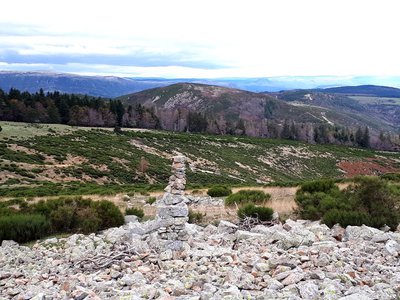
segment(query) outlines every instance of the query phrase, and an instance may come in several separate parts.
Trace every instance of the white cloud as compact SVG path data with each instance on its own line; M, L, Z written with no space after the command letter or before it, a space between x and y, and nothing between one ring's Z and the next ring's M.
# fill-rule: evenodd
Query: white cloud
M104 72L141 74L141 76L199 77L237 76L326 75L400 75L400 61L397 57L400 52L400 43L397 37L399 3L395 0L354 0L350 1L340 0L246 0L190 1L186 0L158 1L154 0L138 1L121 0L105 1L88 1L14 0L2 2L2 15L0 35L0 48L4 51L15 51L21 55L113 55L117 56L147 54L156 59L165 58L166 62L161 66L139 67L135 65L120 67L109 65L103 68ZM178 64L180 55L182 62L204 62L204 67L190 68ZM98 67L82 64L82 73ZM220 69L208 69L207 65L221 65ZM175 56L170 66L165 66L170 56ZM102 65L101 61L94 65Z

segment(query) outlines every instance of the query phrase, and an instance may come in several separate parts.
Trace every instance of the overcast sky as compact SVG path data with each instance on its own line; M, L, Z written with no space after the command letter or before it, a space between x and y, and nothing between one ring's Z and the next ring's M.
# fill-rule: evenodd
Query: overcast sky
M273 76L364 75L383 76L400 75L400 48L399 27L400 1L396 0L259 0L203 0L199 1L183 0L102 1L78 0L8 0L2 2L0 24L0 70L41 70L87 74L104 74L135 77L211 77L268 77Z

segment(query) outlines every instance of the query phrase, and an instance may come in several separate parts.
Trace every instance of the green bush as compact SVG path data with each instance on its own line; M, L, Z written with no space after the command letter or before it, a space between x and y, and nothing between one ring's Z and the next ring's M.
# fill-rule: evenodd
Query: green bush
M365 225L369 225L371 224L371 220L368 214L362 212L352 211L345 211L334 209L332 209L325 213L322 220L324 224L325 224L330 227L338 223L339 224L344 227L348 226L349 225L358 226Z
M134 215L138 217L140 219L142 219L144 217L144 213L143 209L139 208L127 208L125 212L125 215Z
M388 180L398 182L400 182L400 173L387 173L382 175L379 177L385 180Z
M400 220L400 195L394 193L387 181L374 177L363 177L355 178L355 184L348 187L345 192L348 198L352 200L359 208L359 210L366 211L372 219L370 225L379 228L385 224L394 229L396 228Z
M232 194L225 199L225 205L230 206L236 204L240 205L241 204L251 203L258 204L264 203L270 199L271 195L259 190L242 190L234 194Z
M23 243L41 238L48 234L50 229L49 223L45 216L34 214L13 214L15 215L3 216L0 219L0 242L4 240L13 240L20 243Z
M336 187L334 180L325 179L321 179L323 180L319 180L303 183L301 186L298 192L301 193L314 193L318 192L327 193L331 191L333 189L337 189L337 185Z
M75 217L76 211L76 207L64 205L60 206L56 209L50 213L50 220L52 227L55 232L67 232L72 230L73 229L76 222Z
M189 209L188 222L192 224L200 224L202 222L204 215L202 213L198 212L194 212L193 210Z
M247 217L257 218L261 221L268 221L272 220L273 212L274 212L272 208L259 206L255 206L255 205L251 203L247 203L249 204L246 204L238 210L237 214L240 219L243 219Z
M123 225L124 221L123 215L117 206L110 201L104 200L96 202L89 199L84 199L81 197L73 197L71 198L65 197L58 198L45 201L42 200L35 204L33 204L26 209L32 213L39 214L46 216L50 221L53 232L82 232L87 233Z
M228 196L232 194L232 190L229 188L225 186L212 186L214 187L209 188L207 192L208 195L212 197L223 197Z
M156 202L156 197L149 197L146 201L146 203L151 205L152 204Z
M120 226L124 224L124 219L123 215L120 210L115 204L111 202L106 200L101 200L103 201L93 202L93 206L97 214L101 221L100 224L100 230L106 229L112 227L116 227Z
M92 207L89 207L78 210L76 216L76 223L77 231L82 233L87 234L98 231L100 229L101 221L101 220L95 211Z
M386 224L394 230L400 222L400 195L396 185L377 177L359 177L354 179L354 183L344 190L341 191L329 181L319 181L302 185L296 195L296 201L298 205L298 212L302 218L314 220L321 219L326 224L331 226L338 222L341 226L354 225L366 225L379 228Z

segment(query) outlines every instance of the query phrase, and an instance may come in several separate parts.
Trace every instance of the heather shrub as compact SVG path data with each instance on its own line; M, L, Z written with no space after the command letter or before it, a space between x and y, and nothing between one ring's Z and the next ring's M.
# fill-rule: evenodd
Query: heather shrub
M62 205L64 206L60 206L49 214L49 219L54 232L67 232L72 230L76 222L75 217L76 219L76 207L72 206Z
M125 212L125 215L134 215L138 217L140 219L142 219L144 217L144 213L143 209L139 208L127 208Z
M271 195L259 190L242 190L238 192L233 194L232 194L225 199L225 205L230 206L236 204L240 205L241 204L251 203L258 204L264 203L270 199Z
M322 180L317 180L303 183L300 188L299 191L301 193L314 193L318 192L327 193L334 189L338 189L333 180L327 179L320 179Z
M120 210L115 204L111 202L106 200L101 200L103 201L93 202L92 206L97 213L97 214L101 221L100 222L100 230L106 229L112 227L116 227L120 226L124 224L124 219L123 215Z
M45 216L36 214L13 214L15 215L2 216L0 219L0 242L4 240L13 240L20 243L23 243L41 238L48 234L50 229L49 223Z
M223 197L228 196L232 194L232 190L228 187L224 186L214 186L210 188L209 188L207 192L208 195L212 197Z
M396 185L378 177L363 177L355 178L353 184L341 191L329 181L319 181L303 184L296 194L296 201L298 205L298 212L301 218L315 220L320 219L329 226L339 223L343 226L352 225L366 225L379 228L386 224L394 230L400 222L400 194Z
M370 217L366 213L354 211L346 211L334 209L332 209L325 213L323 217L323 223L330 227L338 223L339 224L343 227L345 227L349 225L358 226L365 224L367 225L370 224Z
M189 209L188 219L188 223L195 224L200 224L202 222L204 215L202 213L198 212L194 212L193 210Z
M81 209L76 212L76 228L78 232L83 232L81 233L87 234L98 231L100 227L101 221L101 220L96 212L93 208L89 207Z
M247 217L257 218L261 221L268 221L272 220L273 213L273 209L268 207L256 206L252 203L248 203L243 206L243 207L239 208L237 213L239 218L243 219Z
M149 197L146 201L146 203L151 205L156 202L156 197Z

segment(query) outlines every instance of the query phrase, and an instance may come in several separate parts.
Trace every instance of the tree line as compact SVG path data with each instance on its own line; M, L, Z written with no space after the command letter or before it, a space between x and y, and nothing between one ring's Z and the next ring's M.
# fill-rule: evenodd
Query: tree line
M42 89L35 93L23 92L13 88L7 93L0 89L0 120L21 122L38 123L47 123L64 124L76 126L111 127L140 127L159 128L159 121L152 110L139 105L125 107L121 101L83 95L68 94L57 92L58 91L45 93Z
M13 88L7 93L0 89L0 120L21 122L66 124L76 126L107 127L114 127L118 128L127 127L158 129L185 132L195 132L215 134L242 135L304 141L309 143L328 144L338 144L368 148L389 149L394 150L393 136L384 132L371 138L369 127L347 127L332 125L324 123L296 122L289 120L274 119L270 110L270 106L266 106L263 119L226 119L223 114L215 115L206 115L201 112L194 112L184 108L172 110L150 107L146 107L140 104L125 106L122 101L84 95L66 94L55 91L45 93L42 89L37 93L22 92Z

